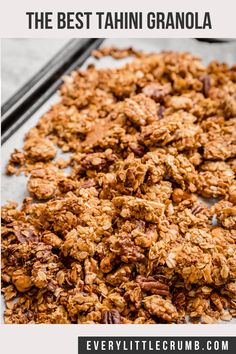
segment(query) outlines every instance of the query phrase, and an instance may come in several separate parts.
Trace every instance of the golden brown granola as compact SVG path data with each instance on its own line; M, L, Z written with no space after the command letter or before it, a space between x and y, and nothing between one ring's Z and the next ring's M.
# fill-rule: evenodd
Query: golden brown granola
M5 323L130 323L141 324L164 323L213 323L219 320L227 321L236 316L236 159L236 65L231 67L214 61L205 67L199 58L187 53L166 52L149 54L129 49L105 48L92 53L97 59L109 54L117 59L132 55L134 60L120 68L98 69L92 64L85 71L77 70L67 77L60 90L61 100L52 107L27 134L22 151L14 150L7 167L7 174L24 173L29 176L27 187L32 198L26 198L19 207L13 202L2 207L2 290L6 305ZM58 149L71 155L67 160L55 157Z

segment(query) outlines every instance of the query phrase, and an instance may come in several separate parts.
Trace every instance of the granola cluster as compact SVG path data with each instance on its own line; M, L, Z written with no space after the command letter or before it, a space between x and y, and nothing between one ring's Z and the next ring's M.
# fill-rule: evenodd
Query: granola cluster
M159 53L138 53L131 49L121 51L111 48L94 52L97 58L108 55L118 58L133 54L134 60L120 68L97 69L92 64L84 71L78 70L69 75L60 89L61 98L26 135L23 150L14 150L7 167L7 174L25 173L28 177L27 187L30 194L19 207L14 201L2 207L2 289L6 304L5 323L96 323L123 324L184 323L188 321L195 323L213 323L219 320L227 321L236 316L236 177L236 64L231 68L215 61L205 67L199 58L186 53L167 52ZM57 157L58 150L69 153L67 159Z

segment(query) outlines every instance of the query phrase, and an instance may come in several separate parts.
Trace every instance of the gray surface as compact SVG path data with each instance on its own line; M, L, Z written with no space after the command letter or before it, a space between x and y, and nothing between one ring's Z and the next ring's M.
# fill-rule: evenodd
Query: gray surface
M1 43L2 81L2 104L9 98L39 70L45 65L47 61L61 49L68 41L68 39L20 39L2 39Z
M210 45L188 39L125 39L114 40L116 39L110 39L105 41L104 45L114 45L122 47L134 46L135 48L150 51L170 50L189 51L204 58L205 65L211 60L216 59L232 64L236 63L236 42L233 42L225 44L218 44ZM35 125L41 115L49 109L51 104L58 100L58 95L54 94L49 101L44 104L27 122L24 126L19 129L3 146L2 151L2 166L4 168L14 148L21 148L23 144L23 136L29 129ZM20 203L27 194L26 187L27 178L23 176L15 177L17 176L6 176L3 171L2 176L2 204L5 204L7 200L11 200L13 199ZM97 67L110 67L119 66L123 64L125 60L115 61L110 57L102 59L101 62L91 58L82 66L85 67L89 62L94 62ZM236 319L229 322L222 322L225 323L236 323ZM3 302L2 304L2 310L4 307Z

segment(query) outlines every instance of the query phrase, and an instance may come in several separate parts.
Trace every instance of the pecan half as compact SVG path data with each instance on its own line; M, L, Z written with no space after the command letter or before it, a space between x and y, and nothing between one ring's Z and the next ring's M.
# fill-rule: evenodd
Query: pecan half
M165 278L162 276L153 276L145 277L140 275L136 277L136 281L140 286L142 290L146 292L150 292L151 294L164 295L169 295L169 287L166 283L165 285Z
M102 316L102 323L105 324L120 324L121 322L120 314L117 310L113 309L114 310L106 311L104 312Z
M204 206L205 205L199 204L195 204L191 209L192 214L195 215L199 214L200 213L205 209Z
M21 226L17 227L18 226L14 227L14 233L17 239L20 243L25 243L38 242L38 237L35 232L31 227L25 227Z
M158 118L161 119L163 118L163 115L165 111L165 107L164 106L160 106L159 110L158 111Z
M132 241L133 240L123 238L116 243L119 245L121 258L124 262L128 263L129 262L138 261L144 258L144 256L142 253L142 249L138 246L135 245Z
M201 81L203 85L203 93L205 97L208 97L208 94L211 87L211 81L209 76L207 75L203 76L203 78L202 76Z

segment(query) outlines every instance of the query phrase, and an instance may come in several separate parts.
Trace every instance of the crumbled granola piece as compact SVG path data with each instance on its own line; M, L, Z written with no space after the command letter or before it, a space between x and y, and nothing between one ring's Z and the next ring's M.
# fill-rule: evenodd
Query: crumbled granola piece
M122 197L117 197L113 199L114 204L117 208L121 210L120 213L121 216L126 219L127 218L135 217L135 218L147 221L154 222L154 223L159 221L161 216L163 215L165 207L165 205L159 202L149 201L139 198L137 198L129 196L120 196Z
M56 153L56 149L52 142L48 140L40 138L36 138L35 140L31 139L27 140L26 141L23 148L26 154L26 158L30 159L34 161L46 161L51 160L55 157Z
M189 190L190 192L194 192L197 190L198 182L198 174L194 167L189 161L189 160L182 155L179 154L177 157L175 157L171 155L167 155L165 161L165 163L167 167L167 171L172 179L176 182L181 186L183 190Z
M153 83L149 84L142 89L142 91L146 96L150 97L157 102L158 102L163 99L166 95L170 94L171 90L171 84L169 83L162 85L158 83Z
M25 157L24 153L16 149L15 149L13 153L12 152L11 157L7 165L6 169L6 173L10 175L13 174L17 173L19 167L23 166L25 162Z
M93 256L95 252L96 248L95 244L94 243L79 236L78 232L74 229L68 233L65 238L65 240L62 245L61 248L64 255L64 256L68 256L68 255L80 261L84 260L85 259L89 256Z
M236 138L236 118L232 118L229 120L224 122L223 126L219 123L220 124L215 124L210 127L208 132L202 134L201 139L204 150L203 156L207 160L225 160L229 158L235 158L236 154L236 146L235 142Z
M179 150L181 151L187 148L192 148L201 145L198 141L202 132L201 127L195 124L196 119L193 115L183 111L184 110L179 111L170 115L165 114L164 118L154 123L142 128L142 133L140 139L141 142L148 147L153 146L165 146L170 143Z
M133 123L139 126L143 126L151 123L156 121L157 119L157 107L154 101L151 99L142 94L138 94L140 95L134 96L131 98L125 100L124 112L128 119Z
M236 207L233 203L226 201L222 200L214 205L213 208L216 214L217 218L218 224L221 225L227 229L236 229Z
M135 160L133 156L130 156L120 165L116 174L117 186L121 192L126 193L134 191L138 191L137 190L144 182L148 167L145 165L141 163L140 159L136 159Z
M191 99L190 98L183 95L184 96L171 96L166 99L166 106L169 107L173 108L175 110L184 110L188 111L193 107L193 103Z
M150 314L158 317L169 323L173 322L177 322L176 321L178 317L178 314L176 309L169 299L164 299L159 295L151 295L153 296L148 296L143 300L145 308L148 310Z
M53 167L49 167L51 168L40 168L32 170L27 186L29 191L31 195L37 199L41 200L45 200L49 199L58 194L58 184L59 178L63 175L60 171Z
M29 290L32 286L33 285L31 280L30 276L24 273L22 269L21 269L14 271L12 275L12 281L15 286L19 292L25 292Z

